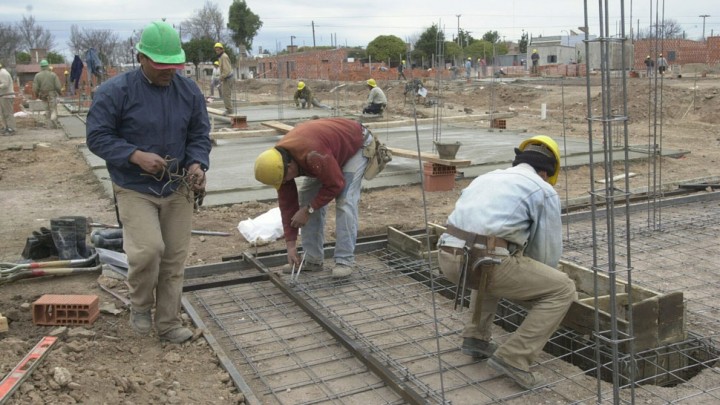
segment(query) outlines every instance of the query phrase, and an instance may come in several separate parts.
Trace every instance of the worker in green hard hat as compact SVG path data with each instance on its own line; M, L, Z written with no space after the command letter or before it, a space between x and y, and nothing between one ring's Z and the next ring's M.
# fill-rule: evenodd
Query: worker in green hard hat
M202 203L211 148L210 129L205 98L198 86L190 79L175 73L184 68L185 56L178 34L171 25L159 20L146 26L136 47L140 68L116 76L98 86L87 116L87 147L95 154L104 159L112 181L117 203L118 217L123 229L123 247L128 259L128 280L131 305L130 326L137 335L149 335L154 325L159 339L180 344L193 336L193 331L184 326L179 314L182 292L185 262L188 255L194 204ZM154 306L154 320L151 315Z
M43 59L40 63L41 71L36 74L34 78L32 87L34 96L43 102L45 111L46 125L50 128L57 128L57 98L62 90L62 85L58 77L51 69L47 60Z

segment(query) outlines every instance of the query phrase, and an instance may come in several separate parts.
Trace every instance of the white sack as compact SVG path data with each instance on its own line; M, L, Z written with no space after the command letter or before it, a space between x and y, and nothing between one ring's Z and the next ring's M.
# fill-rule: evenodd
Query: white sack
M279 207L276 207L261 215L253 219L242 220L238 225L238 230L247 241L253 246L260 246L265 245L278 239L283 236L283 231L281 215Z

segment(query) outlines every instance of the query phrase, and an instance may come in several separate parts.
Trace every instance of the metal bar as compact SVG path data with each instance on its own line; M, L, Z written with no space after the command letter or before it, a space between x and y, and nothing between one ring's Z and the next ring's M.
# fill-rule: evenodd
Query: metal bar
M426 401L421 394L415 391L398 377L384 366L374 355L369 352L313 307L303 298L284 283L278 275L270 273L270 281L293 301L313 319L319 324L358 359L383 380L392 389L400 396L411 404L425 404ZM264 268L261 263L248 255L245 259L250 261L255 262L258 269Z
M247 384L239 372L235 367L231 359L227 356L219 343L210 332L195 309L186 297L182 297L181 301L184 309L191 318L197 327L203 329L203 335L205 339L211 347L216 355L222 366L228 373L237 387L243 394L245 398L245 403L249 405L261 404L261 403Z
M269 278L267 274L258 274L260 275L245 276L243 277L226 280L210 282L183 286L183 292L189 292L201 290L206 289L222 287L256 282L263 281L267 281Z

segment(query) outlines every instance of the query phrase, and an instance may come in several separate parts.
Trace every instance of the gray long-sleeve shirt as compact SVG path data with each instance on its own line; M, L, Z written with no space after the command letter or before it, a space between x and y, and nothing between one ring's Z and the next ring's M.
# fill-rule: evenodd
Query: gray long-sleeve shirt
M524 255L553 267L557 267L562 251L562 231L560 201L556 191L538 175L530 165L523 163L511 168L493 171L477 178L463 191L448 219L448 223L467 232L500 237L521 247L526 244ZM462 248L465 242L446 233L441 236L439 244Z

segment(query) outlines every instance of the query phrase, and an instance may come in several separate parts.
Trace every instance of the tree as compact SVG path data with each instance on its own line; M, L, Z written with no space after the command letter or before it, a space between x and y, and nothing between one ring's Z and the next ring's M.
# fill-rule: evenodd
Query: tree
M54 46L54 41L53 36L50 31L43 28L37 25L33 16L32 15L28 17L23 16L22 21L18 23L17 28L21 38L20 47L29 52L32 49L42 49L51 50Z
M210 38L217 42L225 42L226 38L225 31L225 21L222 13L218 5L208 0L201 10L196 10L194 15L189 19L182 23L183 30L182 32L183 36L188 35L190 39Z
M471 36L469 31L467 31L460 29L458 37L459 37L459 46L463 48L464 48L476 40Z
M21 37L19 31L10 24L6 24L0 23L0 62L7 65L11 65L16 63L15 55L21 43Z
M519 51L522 55L527 53L527 49L529 42L529 35L528 33L523 31L521 38L518 43L519 47Z
M483 35L482 40L486 41L492 44L499 42L500 38L500 37L497 31L488 31Z
M51 64L63 64L66 62L64 56L55 52L49 51L46 56L46 60Z
M415 48L413 52L413 57L420 58L430 58L438 53L438 44L444 43L445 38L443 32L439 30L437 25L433 23L433 25L420 34L420 36L415 43Z
M233 0L229 10L229 17L227 26L232 32L231 37L237 47L244 46L249 52L252 48L252 41L263 24L258 15L254 14L247 6L245 0Z
M450 41L446 41L444 49L444 56L446 60L451 59L455 59L463 56L463 50L456 42Z
M30 64L31 60L32 60L31 56L29 53L20 51L15 54L16 63L19 64Z
M406 47L404 41L399 37L392 35L382 35L377 37L367 45L367 55L376 61L385 61L389 64L392 59L400 57L402 59L401 55L405 55L405 51Z
M95 48L103 64L109 64L116 65L121 63L123 59L124 47L118 35L111 30L97 29L81 29L76 25L72 25L70 38L67 44L74 54L81 55L91 48Z
M216 55L213 48L215 41L214 39L207 37L201 38L194 38L189 41L182 44L182 47L185 52L187 62L190 62L197 66L201 63L206 62L210 62L216 59Z
M662 38L667 39L679 39L684 38L684 32L680 24L675 20L669 19L661 22L657 25L654 25L645 29L641 29L638 33L638 39L644 39Z

